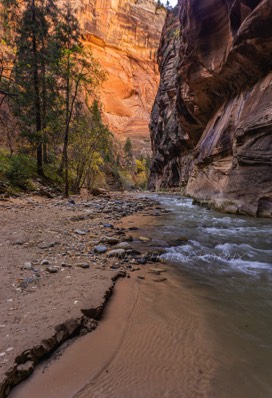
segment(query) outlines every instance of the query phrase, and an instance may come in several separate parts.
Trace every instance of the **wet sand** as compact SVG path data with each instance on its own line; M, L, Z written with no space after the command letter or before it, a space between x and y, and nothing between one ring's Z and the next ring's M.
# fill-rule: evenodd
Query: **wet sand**
M146 397L150 398L161 397L181 398L212 397L211 384L216 368L216 362L211 354L213 350L209 343L214 340L211 331L207 329L199 307L188 288L182 286L180 276L170 267L167 271L167 281L158 283L153 281L153 275L146 272L145 279L141 280L135 277L118 282L115 292L100 324L94 332L77 340L74 344L66 349L60 359L39 366L34 375L15 389L9 398L27 398L31 397L48 398L64 398L115 397L132 398Z

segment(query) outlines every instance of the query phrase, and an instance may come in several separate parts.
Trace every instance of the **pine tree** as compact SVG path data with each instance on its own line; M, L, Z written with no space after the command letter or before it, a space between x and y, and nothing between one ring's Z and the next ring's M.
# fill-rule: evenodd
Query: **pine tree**
M43 165L43 128L45 124L44 116L45 92L44 86L45 72L45 66L48 61L46 51L46 44L49 36L50 22L50 16L48 13L49 3L45 4L45 0L28 0L20 22L17 28L16 47L17 45L17 54L15 66L15 82L18 88L19 96L19 107L16 111L20 121L22 130L27 139L36 148L37 164L37 171L39 175L44 176Z

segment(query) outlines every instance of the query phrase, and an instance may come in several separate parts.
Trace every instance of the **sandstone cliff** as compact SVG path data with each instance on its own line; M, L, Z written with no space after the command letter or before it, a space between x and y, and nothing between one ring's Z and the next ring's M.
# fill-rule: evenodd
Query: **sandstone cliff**
M268 0L179 0L178 8L168 14L163 31L159 52L159 65L161 76L161 82L151 116L151 134L154 157L150 183L151 187L157 189L164 187L182 187L184 193L203 203L209 203L221 210L234 213L264 216L272 216L272 111L271 107L272 95L272 2Z
M104 119L110 128L121 141L125 140L128 136L132 138L134 147L150 149L150 141L148 125L152 107L159 83L159 73L156 60L158 47L166 13L163 8L157 9L154 0L75 0L73 4L83 29L85 45L91 47L94 57L99 60L103 68L107 73L107 78L100 92L100 96L104 107Z

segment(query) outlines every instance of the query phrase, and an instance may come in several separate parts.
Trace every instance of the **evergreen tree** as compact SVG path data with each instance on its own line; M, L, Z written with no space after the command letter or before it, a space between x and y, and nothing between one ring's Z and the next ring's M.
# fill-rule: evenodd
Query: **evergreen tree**
M129 171L130 170L134 167L133 154L132 143L129 137L126 140L124 147L124 153L126 165Z
M28 0L20 22L17 27L17 35L16 39L17 55L15 65L15 82L18 88L19 100L19 106L16 110L18 115L23 133L28 140L36 148L37 164L37 171L40 176L44 175L43 168L43 133L46 123L45 119L46 109L46 88L45 83L46 67L50 62L47 51L47 47L50 34L50 29L52 21L52 16L49 10L52 9L52 2L48 0Z

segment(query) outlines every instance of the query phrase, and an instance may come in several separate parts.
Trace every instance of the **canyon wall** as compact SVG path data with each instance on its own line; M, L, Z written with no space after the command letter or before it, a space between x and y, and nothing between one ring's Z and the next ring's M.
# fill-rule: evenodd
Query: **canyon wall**
M124 142L127 137L131 138L135 149L150 152L150 139L148 126L152 107L159 83L159 73L156 60L162 28L165 20L166 12L164 8L158 8L153 0L75 0L71 3L75 9L83 31L85 45L90 47L95 58L99 60L103 69L107 72L107 78L100 91L100 96L103 107L104 120L119 140Z
M179 0L179 6L172 12L168 13L162 36L158 57L161 76L161 82L153 108L150 126L154 158L151 171L150 185L152 189L171 188L178 188L201 203L206 203L226 212L268 217L272 215L272 23L272 0Z

